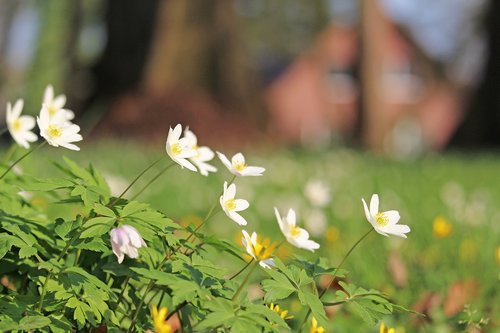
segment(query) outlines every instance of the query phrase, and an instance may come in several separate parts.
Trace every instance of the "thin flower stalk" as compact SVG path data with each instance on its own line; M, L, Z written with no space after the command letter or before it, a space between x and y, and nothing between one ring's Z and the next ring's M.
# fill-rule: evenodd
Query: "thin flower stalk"
M32 153L38 149L43 146L48 142L44 141L39 144L33 147L33 148L23 155L10 165L10 167L0 176L0 180L4 178L16 165Z
M331 279L326 288L324 288L320 294L319 295L320 300L329 289L335 280L337 272L342 266L350 255L359 244L375 229L372 228L367 232L359 239L358 239L348 251L334 271ZM303 320L298 331L298 332L302 332L303 329L311 313L311 310L309 309L306 314L306 315Z

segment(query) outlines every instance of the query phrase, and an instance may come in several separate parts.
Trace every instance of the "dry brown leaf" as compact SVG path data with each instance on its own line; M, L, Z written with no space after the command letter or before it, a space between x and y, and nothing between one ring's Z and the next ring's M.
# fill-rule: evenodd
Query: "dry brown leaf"
M478 286L477 282L473 278L468 280L460 281L455 282L448 288L446 296L443 304L444 312L448 317L454 316L463 310L464 306L477 296L478 292Z
M408 273L405 262L403 260L400 256L398 252L392 251L389 257L388 264L388 269L391 276L396 286L401 287L401 288L407 286L408 280Z

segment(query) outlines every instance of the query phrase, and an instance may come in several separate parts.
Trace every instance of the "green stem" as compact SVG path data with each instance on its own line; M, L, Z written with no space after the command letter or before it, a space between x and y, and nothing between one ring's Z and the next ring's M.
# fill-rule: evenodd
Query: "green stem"
M135 322L136 321L139 314L142 306L144 303L146 296L154 285L154 280L150 280L149 284L148 284L144 293L137 307L135 312L128 330L127 329L127 333L128 333L132 332Z
M14 166L20 162L32 153L39 148L43 146L48 142L44 141L43 142L37 145L30 150L19 158L12 164L10 166L0 177L0 180L4 178Z
M215 208L218 204L218 202L215 202L212 206L207 214L201 224L196 227L194 231L190 232L190 234L187 238L186 241L189 241L194 234L205 225L205 224L214 214L212 215L213 212ZM228 186L232 184L237 176L233 175L228 184ZM219 197L223 195L223 191L219 196Z
M173 161L172 163L168 165L163 169L154 177L140 190L129 200L132 201L134 200L156 180L164 173L175 164Z
M3 163L7 163L10 159L16 150L18 146L16 143L12 143L7 152L2 159Z
M47 275L47 276L42 287L42 291L40 296L40 300L37 309L40 313L41 312L43 305L44 299L46 295L46 291L47 285L49 281L53 276L54 275L52 271ZM73 241L77 238L75 234L66 244L66 245L61 252L57 258L56 261L57 262L62 259L62 258L67 252Z
M248 273L244 280L243 280L241 284L235 293L231 300L234 302L237 298L243 289L243 288L248 281L253 272L258 265L258 261L255 261L254 264L251 269Z
M119 308L119 306L123 299L123 297L127 287L130 280L130 276L127 276L123 284L123 286L118 298L117 305L116 303L116 308Z
M113 201L109 204L108 205L108 206L112 206L118 202L128 191L140 178L141 177L155 165L161 161L164 157L164 155L157 160L155 161L139 173L134 179L122 193Z
M242 269L230 277L228 280L232 280L238 276L240 274L252 263L254 259L252 258Z
M331 279L329 283L325 289L320 293L319 298L321 299L323 295L327 292L335 280L337 274L339 269L340 269L346 260L356 247L375 229L371 228L369 228L371 229L367 232L359 239L354 244L348 251L334 271ZM308 318L311 313L311 309L309 308L307 313L302 322L298 331L298 332L302 332L306 322L307 322Z

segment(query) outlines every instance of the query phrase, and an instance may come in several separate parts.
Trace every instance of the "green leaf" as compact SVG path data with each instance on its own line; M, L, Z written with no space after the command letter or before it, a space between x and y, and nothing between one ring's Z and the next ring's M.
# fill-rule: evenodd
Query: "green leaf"
M97 214L108 217L112 217L115 218L116 216L116 214L109 208L101 204L96 203L94 206L94 210Z
M149 204L143 203L136 201L131 201L125 206L123 208L120 214L121 217L127 217L141 211L145 210L149 208Z
M12 246L13 245L11 240L7 238L3 237L4 238L0 238L0 259L2 259L10 250Z
M115 221L115 218L105 217L96 217L87 221L83 226L84 229L80 236L82 238L87 238L100 236L108 232L112 227Z
M299 299L302 305L306 305L310 308L312 313L314 316L322 326L325 326L328 320L327 319L324 307L319 297L309 292L307 292L300 290L298 294Z
M37 329L38 328L42 328L49 325L51 321L50 320L49 318L42 316L26 316L21 319L19 323L19 329L28 331L29 330Z
M264 299L266 303L268 303L277 300L286 298L290 295L297 290L294 285L292 285L288 278L282 273L270 270L266 272L271 275L272 279L266 279L262 281L262 286L266 293Z

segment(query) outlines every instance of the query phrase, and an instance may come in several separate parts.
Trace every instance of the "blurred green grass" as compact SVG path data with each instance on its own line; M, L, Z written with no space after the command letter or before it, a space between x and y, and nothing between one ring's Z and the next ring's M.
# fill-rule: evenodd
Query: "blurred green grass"
M344 267L350 271L349 279L356 285L383 290L396 302L409 308L433 293L438 305L429 310L434 321L419 329L409 325L410 315L396 314L385 322L406 328L405 332L457 332L460 328L457 323L463 314L445 315L445 302L460 303L450 286L460 281L473 280L466 289L476 295L466 301L479 313L492 319L487 332L497 332L500 318L500 269L495 257L496 248L500 245L500 159L494 154L461 154L431 155L412 161L400 161L346 149L333 149L329 151L281 150L244 151L248 164L263 166L267 169L263 177L236 178L237 196L250 201L250 208L242 213L249 223L246 229L278 241L282 240L272 207L277 207L282 214L291 207L298 212L298 224L310 229L311 237L323 245L317 253L328 258L332 266L336 265L352 244L371 227L364 217L361 199L369 200L373 193L379 193L382 210L396 209L400 211L402 224L408 224L412 230L407 239L387 238L374 233L357 248ZM57 169L51 166L50 160L60 160L63 154L77 161L82 165L91 163L119 188L123 188L144 168L164 153L165 159L134 186L131 193L136 192L163 167L170 163L163 147L145 147L125 142L101 142L82 146L79 153L50 148L37 152L21 164L26 173L43 176L57 174ZM219 161L214 161L220 172L205 177L177 167L172 168L149 187L138 199L147 202L181 223L196 222L205 215L221 194L223 182L232 178ZM241 228L220 212L205 226L208 233L239 242ZM331 200L325 207L316 207L304 192L310 181L320 181L329 189ZM444 217L454 227L451 235L440 240L433 235L432 222L438 216ZM358 318L342 311L343 315L335 315L334 327L336 332L354 328L359 324ZM281 256L297 255L312 256L304 251L285 247L280 252ZM406 271L407 277L397 286L390 268L399 272ZM400 264L389 264L390 253ZM321 227L321 221L326 221L326 226ZM230 156L236 152L223 152Z

